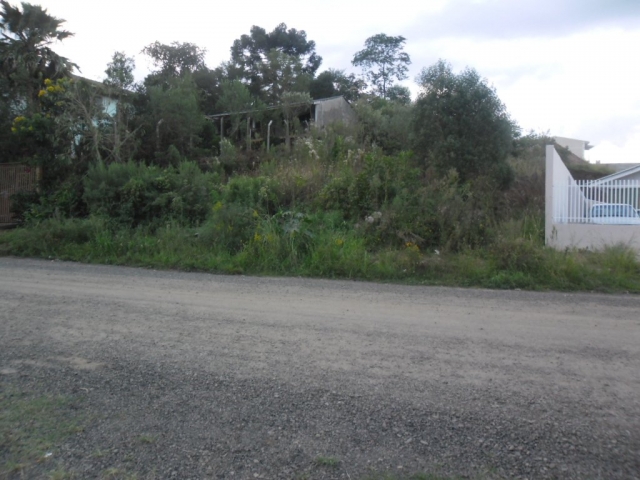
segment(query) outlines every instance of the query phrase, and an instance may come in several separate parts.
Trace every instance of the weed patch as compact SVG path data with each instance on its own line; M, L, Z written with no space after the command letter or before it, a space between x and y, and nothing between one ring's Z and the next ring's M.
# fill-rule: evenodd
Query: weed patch
M73 408L73 400L67 397L55 396L35 396L10 390L2 390L0 394L0 476L21 475L36 463L43 462L54 456L56 447L68 437L81 431L80 424L81 419ZM63 475L64 471L53 472L51 477L60 478L71 478Z

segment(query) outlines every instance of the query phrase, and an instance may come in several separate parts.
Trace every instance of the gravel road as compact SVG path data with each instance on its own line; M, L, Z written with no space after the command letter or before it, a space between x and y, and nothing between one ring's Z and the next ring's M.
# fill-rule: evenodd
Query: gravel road
M640 478L640 296L453 289L308 279L223 276L7 258L0 258L0 381L3 387L75 397L86 423L84 431L69 438L55 453L55 460L81 478L100 478L109 467L137 474L137 478L312 479L363 479L375 472L389 472L398 479L419 472L475 478L547 478L604 479ZM37 479L46 469L36 465L29 475Z

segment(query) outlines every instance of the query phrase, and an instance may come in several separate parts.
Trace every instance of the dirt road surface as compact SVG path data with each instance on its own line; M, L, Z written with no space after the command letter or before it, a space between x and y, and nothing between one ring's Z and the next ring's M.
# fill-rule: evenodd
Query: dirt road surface
M399 479L417 472L475 478L638 478L640 474L640 300L639 296L452 289L291 278L248 278L6 258L0 258L0 376L1 387L72 396L86 426L59 446L48 465L45 461L26 472L35 478L57 465L81 478L99 478L106 471L135 473L137 478L360 479L384 471Z

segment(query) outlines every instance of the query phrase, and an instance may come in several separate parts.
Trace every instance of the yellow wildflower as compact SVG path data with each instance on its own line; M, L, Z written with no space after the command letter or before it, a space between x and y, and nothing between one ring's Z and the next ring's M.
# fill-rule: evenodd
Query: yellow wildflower
M14 119L15 124L16 123L19 123L24 121L27 119L23 116L19 116Z
M45 85L48 86L52 85L52 80L50 79L45 79L44 82Z
M344 244L344 240L340 238L337 238L335 242L337 246L342 246Z
M46 88L47 92L52 93L56 92L56 87L54 86L49 86Z
M38 96L38 97L42 97L46 95L47 91L43 89L39 91Z
M223 207L223 206L222 202L219 201L215 203L212 209L213 209L214 212L216 212L220 211Z
M419 252L420 250L419 246L412 242L407 242L406 245L407 250L413 251L415 252Z
M258 212L255 210L253 210L253 217L256 218L259 216Z
M262 236L258 233L255 233L254 237L254 241L256 242L260 242L262 240Z
M17 128L13 127L11 127L11 132L15 133L17 132Z

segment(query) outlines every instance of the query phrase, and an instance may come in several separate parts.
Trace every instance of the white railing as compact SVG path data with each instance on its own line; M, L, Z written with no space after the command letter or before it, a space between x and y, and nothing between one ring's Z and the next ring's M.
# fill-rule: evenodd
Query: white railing
M565 185L553 185L553 222L558 223L585 223L608 224L640 224L640 180L622 180L607 182L602 184L597 181L576 181L571 179Z

